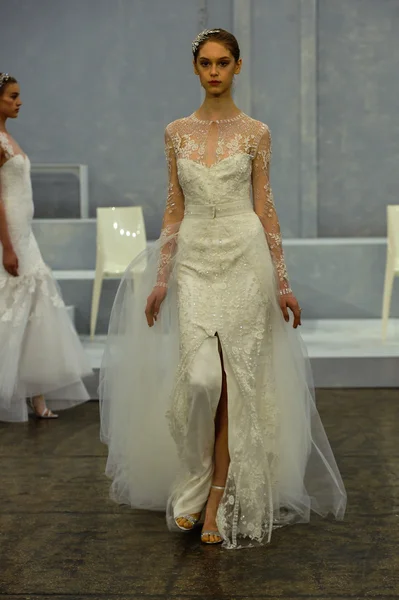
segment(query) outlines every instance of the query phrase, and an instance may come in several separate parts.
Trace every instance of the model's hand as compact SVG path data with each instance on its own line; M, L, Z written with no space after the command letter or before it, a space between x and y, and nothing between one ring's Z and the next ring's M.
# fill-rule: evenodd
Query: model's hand
M165 287L155 286L152 292L148 298L145 313L147 321L149 327L152 327L157 320L161 305L165 298L167 294L167 290Z
M293 294L285 294L280 296L280 305L285 321L289 323L289 315L288 308L291 310L294 316L293 328L296 328L301 325L301 309L299 305L297 300Z
M3 249L3 266L6 271L12 276L17 277L18 275L18 270L19 266L18 262L18 258L13 249Z

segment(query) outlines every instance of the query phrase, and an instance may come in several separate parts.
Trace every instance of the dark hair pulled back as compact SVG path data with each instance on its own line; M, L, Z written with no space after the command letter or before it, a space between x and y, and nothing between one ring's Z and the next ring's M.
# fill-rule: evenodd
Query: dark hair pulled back
M3 94L8 85L18 83L17 79L15 77L11 76L6 73L1 73L0 71L0 96Z
M240 59L240 50L238 42L234 35L226 30L222 29L212 29L210 30L206 30L200 34L193 43L193 52L194 60L197 60L200 50L208 41L212 41L220 43L230 51L236 62Z

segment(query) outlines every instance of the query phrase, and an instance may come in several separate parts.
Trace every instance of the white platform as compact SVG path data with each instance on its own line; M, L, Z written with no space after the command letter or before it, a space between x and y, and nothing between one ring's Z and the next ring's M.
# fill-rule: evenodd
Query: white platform
M382 325L380 319L340 320L336 319L326 320L306 320L299 330L307 347L310 358L375 358L394 357L399 358L399 319L390 319L387 338L384 342L381 337Z
M378 388L399 387L399 319L392 319L389 324L387 341L383 342L381 338L381 321L377 319L360 320L313 320L305 321L300 330L311 360L315 382L315 386L320 388L359 387ZM91 358L93 368L97 370L100 367L106 336L97 336L93 342L87 337L81 337L84 345Z

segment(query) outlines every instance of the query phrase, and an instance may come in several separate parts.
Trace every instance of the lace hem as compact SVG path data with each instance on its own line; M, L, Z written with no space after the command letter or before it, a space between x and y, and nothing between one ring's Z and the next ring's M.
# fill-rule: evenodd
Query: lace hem
M50 300L51 304L56 308L66 307L57 289L55 282L52 277L50 269L43 265L32 274L21 275L17 277L5 276L0 276L0 307L0 323L11 323L13 327L18 327L26 316L26 312L31 304L33 295L39 291L43 295ZM30 314L28 320L42 317L43 313L38 302L36 307Z

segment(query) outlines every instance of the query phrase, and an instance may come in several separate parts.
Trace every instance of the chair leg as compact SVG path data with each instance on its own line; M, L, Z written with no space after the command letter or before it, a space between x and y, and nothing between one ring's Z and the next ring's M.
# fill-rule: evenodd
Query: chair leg
M97 319L102 286L103 276L102 272L96 270L95 274L95 278L93 283L92 302L91 312L90 331L90 338L93 339L95 334Z
M394 279L395 275L394 268L394 264L388 255L387 259L385 277L383 298L382 315L382 339L385 340L387 335L387 328L390 310L391 301L393 284Z

